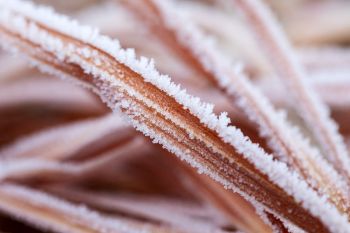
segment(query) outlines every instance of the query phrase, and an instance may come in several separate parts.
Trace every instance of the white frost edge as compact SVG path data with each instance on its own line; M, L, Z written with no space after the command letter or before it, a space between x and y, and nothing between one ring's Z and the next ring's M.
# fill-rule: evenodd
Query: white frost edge
M240 130L232 126L227 125L231 122L224 112L218 117L212 112L213 105L201 102L199 98L188 95L185 90L181 90L180 86L171 82L169 77L165 75L161 75L154 67L153 61L143 58L136 60L134 51L129 49L127 50L120 49L119 44L105 36L100 36L97 31L86 26L81 28L76 21L72 22L66 17L56 15L52 10L42 7L38 9L31 3L15 0L10 1L0 0L0 23L4 25L15 23L10 29L17 30L13 14L10 18L8 15L14 12L20 13L54 29L91 44L107 52L111 55L118 61L128 66L135 72L143 76L146 81L151 83L166 92L198 118L209 128L217 132L223 141L233 146L242 155L270 178L270 180L283 189L292 196L314 215L318 217L328 226L330 230L340 232L350 232L350 226L346 217L338 212L335 207L329 204L324 197L318 196L316 192L312 191L304 181L294 172L290 172L286 164L273 160L271 156L265 153L257 144L253 144L248 138L244 136ZM19 28L24 30L21 34L31 33L28 28ZM46 41L46 45L50 46L57 45ZM151 136L145 129L140 131ZM180 155L183 154L176 150L176 154ZM218 179L214 173L213 178ZM226 182L221 180L221 184ZM113 80L112 76L109 80Z
M297 92L292 91L292 94L295 99L294 103L296 108L299 112L299 114L310 126L310 128L324 149L326 158L334 164L334 165L342 168L342 172L349 176L350 174L350 157L343 138L338 131L338 127L335 121L331 119L328 106L324 104L317 94L307 81L305 73L285 34L280 26L276 21L270 9L260 0L238 0L241 1L246 1L246 3L262 19L262 25L266 25L266 30L269 30L274 38L275 42L287 58L297 74L292 77L282 78L282 80L287 80L286 82L291 88L293 90L301 89L301 92L295 91ZM316 115L315 119L307 106L299 103L300 97L301 95L305 95L306 99L308 99L314 109ZM326 132L335 148L335 153L332 153L331 146L325 138L322 130L318 125L321 125ZM337 164L337 162L334 158L335 156L339 157L341 164ZM314 121L318 121L321 123L315 125Z
M195 25L188 21L184 15L177 11L175 6L172 1L158 0L152 0L159 8L162 15L162 19L166 25L175 32L178 40L193 52L193 54L197 55L201 63L207 71L213 74L221 87L225 89L231 95L238 97L237 103L247 114L251 120L257 122L260 126L260 132L262 136L273 135L265 123L254 110L254 106L250 108L249 103L251 99L257 100L253 103L260 106L259 109L275 125L278 132L290 146L295 149L295 154L308 154L313 161L318 161L318 167L330 178L334 185L337 185L337 189L343 191L347 196L348 188L346 182L337 172L322 156L319 150L312 146L307 138L303 136L298 128L287 121L284 111L277 111L270 102L246 77L242 70L242 65L239 63L235 65L230 64L229 59L225 59L223 55L218 53L218 50L210 37L204 35ZM270 136L268 141L270 146L278 153L279 158L283 161L287 160L285 152L280 149L280 146L274 145L276 141ZM237 77L235 83L232 83L230 75ZM311 179L309 183L315 183ZM246 95L251 96L250 99Z

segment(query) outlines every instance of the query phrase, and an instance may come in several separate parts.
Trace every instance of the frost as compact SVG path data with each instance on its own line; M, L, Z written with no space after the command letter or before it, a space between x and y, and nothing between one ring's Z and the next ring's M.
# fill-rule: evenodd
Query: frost
M291 91L295 108L299 111L299 115L307 122L311 130L324 150L325 157L345 176L350 177L350 159L349 154L345 145L344 140L337 129L336 123L331 119L328 108L320 99L313 89L309 85L306 79L306 75L295 54L284 32L273 16L271 11L259 0L236 0L236 5L245 13L247 20L250 24L250 28L254 31L266 54L270 58L279 77Z
M189 95L177 85L171 82L170 77L160 74L154 67L153 61L145 58L137 59L134 50L129 49L125 50L121 49L118 42L98 34L97 30L84 26L80 26L76 21L72 21L65 17L57 15L47 8L36 9L31 3L14 0L9 1L0 0L0 24L8 29L17 33L26 38L43 46L48 50L58 54L58 58L62 60L66 59L81 66L87 74L92 74L94 78L105 82L100 87L106 102L115 109L121 106L127 111L134 110L137 114L137 106L119 100L123 98L122 91L116 96L118 88L138 99L142 99L145 104L161 111L155 104L106 71L99 68L99 62L92 64L84 60L79 55L72 53L80 50L72 44L67 45L31 23L27 23L20 14L30 18L46 26L96 47L111 55L120 63L124 64L143 77L145 81L152 84L172 97L186 109L199 118L202 123L220 136L222 140L233 147L257 168L267 175L272 182L283 189L305 208L309 210L315 216L319 217L332 231L343 232L350 227L345 216L340 215L338 211L322 197L312 190L308 186L296 173L289 170L285 163L273 160L271 155L266 154L258 145L251 142L240 130L228 125L230 121L224 113L217 117L213 112L213 105L201 102L198 98ZM131 117L131 121L135 128L153 139L155 143L159 143L199 170L204 172L227 187L241 194L254 203L253 197L249 197L211 169L203 166L177 145L171 142L142 122ZM203 57L203 64L212 69L214 64L199 52L198 57ZM60 203L40 195L40 200L46 200L59 209ZM187 38L191 43L201 35L193 32L193 38ZM181 127L181 121L176 118L171 120ZM90 51L81 51L85 57L90 57ZM171 118L170 114L162 112L167 119ZM220 70L216 71L220 77L224 77ZM228 84L228 80L223 79L223 83ZM61 208L71 208L63 204ZM193 30L189 26L186 30ZM108 84L108 87L102 86ZM87 213L87 217L91 216Z

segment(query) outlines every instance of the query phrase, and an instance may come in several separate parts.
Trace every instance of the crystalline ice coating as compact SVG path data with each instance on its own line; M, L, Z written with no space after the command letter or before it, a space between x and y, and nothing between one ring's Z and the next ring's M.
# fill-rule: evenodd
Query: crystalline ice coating
M259 0L239 0L235 3L245 14L253 30L258 38L258 41L262 44L266 54L270 57L273 62L274 67L282 81L290 88L292 96L294 100L295 107L308 124L321 145L324 149L326 158L337 168L341 171L344 176L350 177L350 158L343 139L339 132L337 131L335 122L330 118L328 108L318 97L314 90L307 84L306 76L285 34L273 16L271 11Z
M20 20L15 24L11 12L19 8L19 12L63 33L91 44L114 56L117 61L126 65L132 69L136 73L141 74L144 80L151 83L164 92L169 93L179 103L200 119L202 123L215 132L225 141L241 152L244 157L253 164L271 179L271 181L278 185L291 195L307 209L311 211L313 215L320 217L332 230L340 232L350 226L345 217L340 215L334 207L327 203L325 199L320 198L315 192L308 188L307 184L299 178L297 174L289 171L286 164L272 160L272 156L266 154L258 145L254 144L243 135L241 131L232 126L227 126L229 120L225 114L221 114L219 118L213 113L213 106L202 102L197 98L191 96L170 81L169 77L161 75L153 68L153 65L148 65L144 59L136 60L133 50L121 50L118 44L106 37L99 36L95 31L85 27L80 31L81 27L75 22L71 22L67 18L58 16L54 14L49 10L42 8L38 11L29 3L14 0L10 1L0 0L0 5L3 9L7 9L10 13L8 17L4 17L0 16L0 22L1 26L12 25L8 29L14 31L24 37L31 35L31 39L41 45L47 46L50 51L60 52L58 57L67 58L83 67L86 72L91 74L95 77L114 85L118 88L122 88L127 89L127 86L117 80L109 73L94 66L87 62L82 60L79 56L72 54L66 54L62 49L60 42L54 41L51 36L44 33L33 34L39 29L32 27L27 28L27 24ZM155 142L160 143L169 150L173 152L197 168L209 174L216 180L236 191L239 191L216 173L198 163L189 155L163 137L160 137L157 133L141 122L131 119L135 127L146 135L150 136ZM142 100L149 106L157 108L154 104L145 99ZM108 92L108 88L106 88L107 101L111 97L112 93ZM132 94L141 100L143 97L136 92ZM73 44L71 48L73 52L76 49ZM1 10L1 16L5 10ZM127 107L131 109L132 105Z
M221 87L226 88L229 93L235 96L240 96L238 103L247 113L251 118L262 126L261 131L262 135L268 136L284 136L284 142L296 142L289 148L295 148L297 154L301 153L306 155L311 154L310 156L314 161L321 160L318 164L322 171L328 171L323 174L328 174L331 179L339 189L346 190L345 183L339 176L320 156L319 152L313 148L311 148L301 134L286 122L284 117L277 114L272 114L275 112L272 106L265 97L260 94L254 87L249 84L242 73L240 64L234 67L233 74L239 76L239 80L235 80L234 86L240 84L236 88L232 85L226 86L230 84L230 77L226 76L230 73L229 64L217 54L212 44L204 42L206 41L197 29L187 21L181 21L181 17L173 14L170 9L174 9L174 7L167 5L167 1L155 1L154 2L159 8L161 13L164 14L162 20L166 23L168 27L174 30L178 35L178 39L196 54L206 69L214 73L219 80ZM282 149L273 137L269 144L282 156L287 154L282 144ZM263 118L259 117L259 111L277 127L275 129L279 135L275 135L270 126ZM259 107L258 112L256 112L255 105ZM283 156L282 160L287 160ZM188 27L184 27L185 23ZM227 70L226 74L223 71ZM249 104L254 107L251 108ZM205 120L201 122L207 122Z

